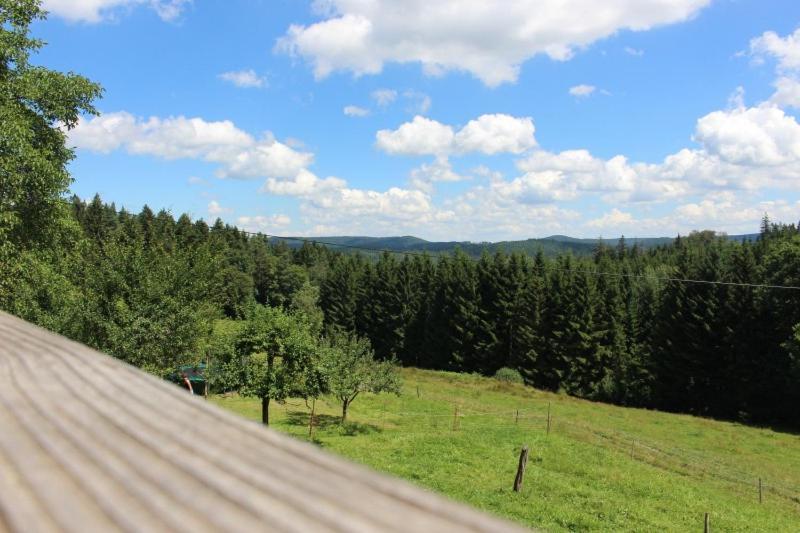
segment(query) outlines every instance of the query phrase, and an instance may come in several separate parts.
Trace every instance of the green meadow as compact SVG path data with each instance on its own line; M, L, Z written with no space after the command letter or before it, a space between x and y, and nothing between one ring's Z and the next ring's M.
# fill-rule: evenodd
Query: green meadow
M800 436L709 419L594 403L474 375L403 369L404 387L401 395L361 395L351 406L345 426L339 423L340 407L328 396L317 401L312 440L322 448L516 522L547 531L702 531L705 513L709 513L711 531L800 531ZM309 441L309 409L302 399L293 399L271 407L273 428ZM235 395L214 396L211 401L250 419L260 420L260 401ZM522 445L530 446L530 456L521 493L511 490ZM759 503L759 477L763 483Z

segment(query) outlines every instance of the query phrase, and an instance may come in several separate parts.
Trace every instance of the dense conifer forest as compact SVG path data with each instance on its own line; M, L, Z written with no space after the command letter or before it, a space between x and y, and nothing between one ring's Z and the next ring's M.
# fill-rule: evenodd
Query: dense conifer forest
M742 243L701 231L647 251L620 241L616 246L598 245L590 258L496 253L473 260L464 253L433 257L422 254L363 255L308 243L296 248L216 222L210 228L205 222L144 207L137 215L94 199L88 203L76 198L64 204L58 239L20 252L15 277L1 304L10 312L162 375L182 362L225 361L231 350L211 332L216 318L244 319L257 303L366 336L380 359L398 359L403 365L492 375L504 366L518 370L529 385L602 401L760 423L799 426L800 389L800 291L742 284L800 286L800 233L795 225L777 225L765 220L756 241ZM723 282L733 285L687 282L674 279Z

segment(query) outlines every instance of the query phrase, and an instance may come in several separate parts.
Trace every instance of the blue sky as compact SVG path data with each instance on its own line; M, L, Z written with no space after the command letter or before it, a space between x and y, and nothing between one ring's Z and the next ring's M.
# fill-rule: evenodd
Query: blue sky
M48 67L79 72L104 85L99 118L87 117L68 137L78 154L71 166L74 192L87 198L98 192L106 200L136 211L144 204L277 235L413 235L436 240L494 240L538 237L558 233L587 237L675 235L700 228L735 233L754 232L763 213L787 222L800 220L800 36L800 3L787 0L510 0L499 1L347 0L300 1L46 0L50 17L34 25L34 33L49 43L36 60Z

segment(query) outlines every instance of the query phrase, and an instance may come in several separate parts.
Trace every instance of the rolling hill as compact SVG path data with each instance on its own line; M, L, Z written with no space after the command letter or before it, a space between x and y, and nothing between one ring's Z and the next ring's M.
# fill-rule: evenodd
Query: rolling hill
M449 254L459 248L473 258L479 257L485 250L491 254L497 251L512 252L522 252L534 256L540 249L547 257L570 252L577 256L589 256L600 242L610 246L616 246L619 239L575 238L563 235L554 235L549 237L510 241L488 242L454 241L429 241L412 236L380 237L352 236L335 236L313 237L308 239L342 250L361 251L367 253L371 250L378 252L385 250L400 252L428 253L432 255ZM631 238L624 241L628 247L636 245L646 249L666 245L674 241L672 237ZM274 241L282 241L292 247L300 247L303 239L291 237L284 239L275 236ZM758 239L758 234L727 235L728 239L737 241L754 240Z

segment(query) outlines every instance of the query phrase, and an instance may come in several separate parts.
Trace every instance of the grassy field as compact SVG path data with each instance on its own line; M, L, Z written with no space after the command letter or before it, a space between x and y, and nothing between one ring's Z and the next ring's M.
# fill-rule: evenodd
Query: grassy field
M552 531L702 531L704 515L708 511L713 531L800 531L800 436L688 416L624 408L589 402L472 375L403 369L404 389L401 396L369 395L358 398L352 406L345 426L339 424L340 407L330 398L316 402L319 424L313 440L325 449L531 527ZM308 440L309 411L302 400L292 400L271 410L274 428ZM248 418L260 419L260 404L254 399L220 395L212 401ZM511 491L521 445L529 444L531 452L522 493ZM763 478L763 503L759 503L758 477ZM546 434L548 405L551 412L551 432Z

